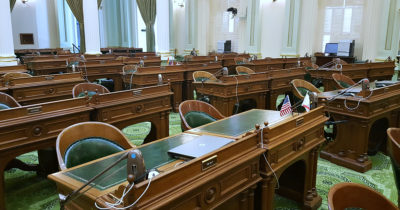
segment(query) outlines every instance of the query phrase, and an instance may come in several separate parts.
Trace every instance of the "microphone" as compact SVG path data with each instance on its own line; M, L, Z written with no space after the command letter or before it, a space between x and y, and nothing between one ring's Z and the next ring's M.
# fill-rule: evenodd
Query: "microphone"
M124 154L117 160L113 163L107 167L98 174L89 180L79 188L75 190L63 198L60 198L60 209L63 210L65 209L65 205L72 200L77 196L79 196L79 192L92 183L101 176L103 175L123 160L127 158L128 158L127 164L128 174L128 182L130 183L143 181L146 177L147 173L146 172L143 158L141 153L139 149L135 149L129 151ZM134 171L130 170L128 169L134 169ZM89 189L93 187L92 185ZM133 175L132 179L132 176L129 175Z
M228 76L228 68L227 67L223 67L222 70L223 76Z

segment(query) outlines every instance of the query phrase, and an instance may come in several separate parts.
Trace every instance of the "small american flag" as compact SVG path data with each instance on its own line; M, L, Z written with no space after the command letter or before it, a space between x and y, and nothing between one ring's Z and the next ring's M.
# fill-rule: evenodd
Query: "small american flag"
M284 100L283 104L280 111L280 116L282 117L284 116L292 113L292 110L290 101L288 96L287 94Z

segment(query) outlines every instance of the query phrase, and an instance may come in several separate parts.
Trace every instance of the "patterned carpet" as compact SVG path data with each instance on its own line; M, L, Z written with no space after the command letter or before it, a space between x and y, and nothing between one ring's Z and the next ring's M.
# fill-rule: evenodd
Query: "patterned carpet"
M367 185L379 191L396 204L397 204L397 191L389 158L379 152L377 155L371 157L373 164L373 168L365 173L359 173L333 164L323 159L318 159L317 186L318 192L323 199L323 203L320 209L328 209L327 204L327 194L331 186L340 182L355 182ZM5 172L6 196L6 201L7 209L16 210L59 209L58 194L54 183L44 178L36 176L36 172L25 172L18 169L13 169ZM138 144L143 140L150 130L149 123L141 123L126 128L132 135L129 136L133 143ZM300 209L300 206L295 202L280 196L276 196L274 205L276 209L284 210L293 209ZM176 134L181 132L179 115L176 113L170 113L170 135ZM36 151L17 157L25 162L34 163L38 163Z

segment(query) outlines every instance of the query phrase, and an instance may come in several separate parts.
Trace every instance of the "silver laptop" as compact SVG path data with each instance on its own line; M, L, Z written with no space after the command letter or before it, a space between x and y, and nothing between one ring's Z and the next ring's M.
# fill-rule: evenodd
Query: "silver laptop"
M234 142L234 140L226 138L219 137L213 136L204 135L198 137L193 140L174 148L170 149L168 152L168 154L176 158L181 159L193 159L201 156L216 150L220 148L229 143Z

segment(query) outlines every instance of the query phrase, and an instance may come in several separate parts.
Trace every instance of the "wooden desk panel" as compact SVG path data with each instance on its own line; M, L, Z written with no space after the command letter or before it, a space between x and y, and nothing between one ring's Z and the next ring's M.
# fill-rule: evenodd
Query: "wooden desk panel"
M21 105L25 105L34 104L52 101L70 98L72 98L72 90L75 85L84 82L79 73L72 74L49 75L45 76L38 76L27 78L19 78L10 80L7 87L9 94L15 98Z
M343 60L348 63L354 63L355 61L355 57L341 56L315 56L316 58L316 64L319 66L321 66L327 63L332 61L332 60L336 58L341 58L339 59Z
M151 133L146 137L145 143L166 137L169 135L169 113L171 109L171 97L173 94L170 90L168 85L163 85L159 86L155 86L117 92L98 95L93 96L90 101L95 109L92 120L105 122L113 125L121 129L133 124L141 122L150 121L152 124Z
M185 70L183 88L183 100L193 100L194 98L194 94L193 92L195 88L193 84L193 73L196 71L205 71L210 73L213 74L220 72L220 74L216 76L222 75L222 68L223 68L219 61L215 63L188 64L184 65Z
M7 73L27 73L28 71L26 65L15 65L13 66L0 66L0 77Z
M158 176L154 177L148 190L134 207L137 209L233 209L254 209L254 190L257 184L261 179L259 173L259 158L264 149L257 148L257 142L256 134L236 141L220 149L198 158L194 159L175 167L169 168L166 172L162 171ZM196 135L183 133L176 136L170 137L148 144L139 147L143 155L146 167L161 166L172 161L168 156L163 158L169 149L179 145L183 142L193 139ZM94 201L97 197L101 206L113 196L120 197L123 189L127 184L125 180L126 174L126 167L122 167L123 169L120 174L122 174L122 184L118 184L104 189L93 188L84 193L84 195L69 203L69 208L77 208L88 209L93 208ZM102 159L60 172L49 176L50 179L56 181L59 192L66 194L79 187L83 183L69 176L68 173L78 174L78 170L95 169L99 170L97 166L113 157L107 157ZM136 200L147 186L148 180L135 185L127 198L127 203L131 203ZM216 156L219 162L214 166L207 169L202 169L202 161ZM155 160L152 159L153 153L159 154ZM114 184L120 181L114 180Z
M318 149L324 141L323 130L324 123L327 119L324 115L324 107L319 108L303 114L293 116L289 115L284 118L280 117L279 111L261 110L252 110L242 113L187 131L197 135L216 135L229 138L240 139L253 133L258 133L256 138L261 143L261 132L263 132L263 143L266 150L265 155L260 157L260 172L263 178L258 190L260 194L256 196L256 205L257 209L273 209L273 204L278 178L280 187L277 192L282 195L290 198L304 204L303 209L317 209L321 204L322 200L316 190L316 174L318 154ZM262 125L266 125L268 126L261 131L258 127L250 126L255 124ZM265 162L265 158L268 161L269 165ZM277 176L275 179L274 172Z
M124 65L122 61L110 60L102 60L98 61L88 61L84 63L82 63L76 68L80 71L84 78L87 77L90 82L94 82L97 79L105 78L109 78L113 80L114 82L114 91L116 91L123 90L122 79L121 77L122 69ZM72 69L68 69L69 72L72 72Z
M28 106L4 110L0 110L0 209L5 209L4 194L4 169L11 160L20 155L29 152L40 149L44 149L50 147L54 147L56 138L61 131L66 127L80 122L89 121L92 108L88 106L87 102L85 98L79 98L77 99L72 99Z
M276 110L276 102L279 95L283 94L287 94L292 91L292 86L291 88L290 82L294 79L304 79L304 77L306 73L304 68L291 68L293 69L288 69L272 70L268 71L268 72L270 76L271 80L269 84L269 90L267 104L267 109Z
M182 86L184 79L184 65L179 65L177 66L172 66L150 67L146 67L138 68L136 72L134 73L132 78L131 76L132 74L128 74L124 75L123 80L125 84L132 84L132 87L137 88L156 85L159 83L159 75L161 75L163 83L170 83L171 89L174 93L172 104L173 104L173 110L177 111L180 103L182 102Z
M332 75L334 73L343 74L349 77L356 82L364 78L368 78L371 82L377 80L390 80L394 73L394 66L395 68L394 62L378 62L376 63L370 63L350 64L346 64L342 65L342 71L338 70L325 69L309 70L311 77L318 79L322 79L325 91L331 91L336 89L335 81L333 80Z
M371 167L371 162L368 158L367 152L369 148L376 147L376 144L383 142L386 135L386 128L382 133L377 140L371 138L371 133L375 131L370 129L377 123L382 125L386 124L387 127L399 127L400 95L400 84L396 84L388 87L380 88L373 90L372 95L367 99L358 96L354 97L348 96L339 96L333 101L327 104L327 100L338 94L338 90L318 94L320 104L326 106L326 109L334 120L344 120L348 122L337 125L337 134L335 140L327 145L321 153L321 157L334 163L351 169L360 172L368 171ZM356 107L360 98L361 100L358 108L354 110L347 109L346 106L352 108Z
M221 81L213 82L205 81L207 82L193 82L196 89L197 93L211 97L210 98L210 103L215 107L225 116L229 116L233 114L235 105L238 101L250 99L255 101L257 108L263 109L266 108L266 98L268 90L269 80L268 73L259 73L255 74L232 76L228 76L220 77Z
M129 57L123 58L123 63L127 65L139 65L141 60L143 60L144 64L144 67L157 66L161 66L161 57L159 56L146 57L148 56L144 57Z

